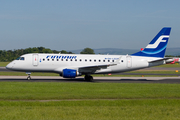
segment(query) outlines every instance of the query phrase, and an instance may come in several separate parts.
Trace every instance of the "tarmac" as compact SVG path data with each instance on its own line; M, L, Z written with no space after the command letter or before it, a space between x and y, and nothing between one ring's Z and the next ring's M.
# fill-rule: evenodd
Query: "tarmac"
M71 79L61 78L63 77L57 76L31 76L32 79L30 80L26 80L27 76L0 76L0 82L6 81L13 82L11 81L22 82L85 82L100 83L104 82L111 83L163 83L176 84L180 84L180 77L94 77L94 80L92 81L85 81L83 77L79 77Z

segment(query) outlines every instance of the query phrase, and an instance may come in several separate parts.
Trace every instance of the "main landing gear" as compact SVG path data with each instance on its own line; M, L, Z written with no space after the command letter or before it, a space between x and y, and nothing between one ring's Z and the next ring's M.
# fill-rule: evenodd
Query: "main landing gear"
M31 76L30 78L31 73L30 72L26 72L26 73L28 76L27 75L27 80L31 80Z
M87 81L93 81L93 77L90 75L85 75L84 79Z

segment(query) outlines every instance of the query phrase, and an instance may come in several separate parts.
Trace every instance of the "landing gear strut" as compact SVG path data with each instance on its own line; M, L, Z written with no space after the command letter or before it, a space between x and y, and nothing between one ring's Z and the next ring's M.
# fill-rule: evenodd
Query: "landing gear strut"
M25 73L28 75L27 78L27 80L31 80L31 76L30 78L31 73L29 72Z
M90 75L85 75L84 79L87 81L93 81L93 77Z

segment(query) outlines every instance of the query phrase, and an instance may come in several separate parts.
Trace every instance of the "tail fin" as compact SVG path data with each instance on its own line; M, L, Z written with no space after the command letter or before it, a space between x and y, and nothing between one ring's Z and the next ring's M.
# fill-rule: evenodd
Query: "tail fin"
M169 37L171 29L170 27L164 27L166 28L162 28L162 29L154 38L146 47L145 49L136 53L132 54L132 56L138 56L153 57L161 57L163 58L165 54L166 49Z

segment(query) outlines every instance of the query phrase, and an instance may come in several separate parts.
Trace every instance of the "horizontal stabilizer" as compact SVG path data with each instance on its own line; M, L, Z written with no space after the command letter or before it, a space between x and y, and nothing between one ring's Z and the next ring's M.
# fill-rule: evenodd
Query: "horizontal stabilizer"
M173 58L162 58L164 59L152 60L153 61L148 61L149 63L158 62L160 61L172 59Z

